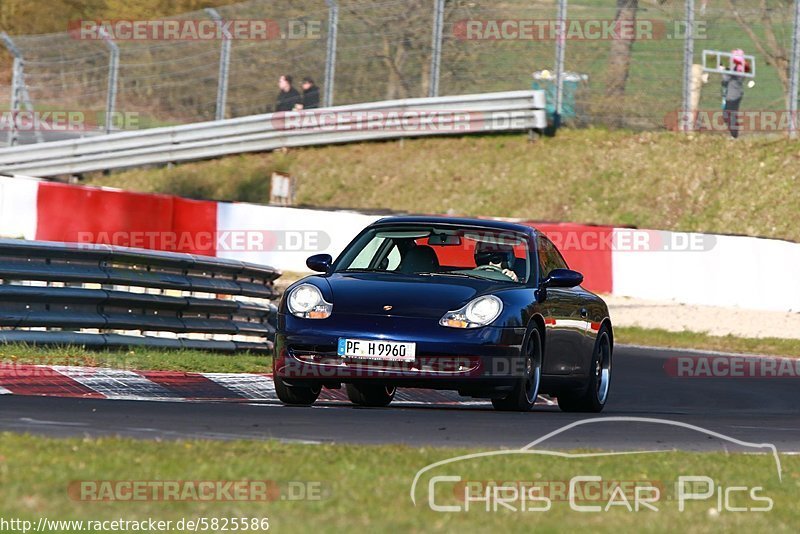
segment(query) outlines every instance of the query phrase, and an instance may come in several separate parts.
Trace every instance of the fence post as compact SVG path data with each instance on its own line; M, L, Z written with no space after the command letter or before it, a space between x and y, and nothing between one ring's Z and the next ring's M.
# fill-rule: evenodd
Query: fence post
M27 89L24 76L24 59L22 54L8 34L4 32L0 32L0 38L10 53L14 56L12 69L12 84L10 112L12 113L12 124L8 136L8 143L10 147L18 142L17 121L17 115L23 104L29 111L33 111L33 106L29 95ZM35 128L34 134L38 142L43 142L42 132Z
M222 39L219 64L218 81L215 116L216 121L225 119L227 96L231 47L231 40L232 36L223 24L223 19L216 9L212 8L206 8L205 11L215 22L218 28L222 30Z
M17 142L18 138L17 133L17 115L20 110L20 86L23 64L23 60L18 57L13 57L12 75L11 98L10 106L11 118L11 124L9 129L7 142L9 146L14 146Z
M113 125L113 116L115 112L115 108L118 86L119 52L119 47L103 26L98 26L98 33L103 39L109 49L109 66L105 122L105 133L110 133Z
M794 5L794 21L792 47L792 53L790 67L790 85L788 98L789 126L790 129L789 134L790 138L796 139L798 134L797 114L798 108L798 89L800 70L800 0L795 0Z
M323 100L323 107L328 107L333 106L336 53L338 22L338 4L337 0L326 0L329 10L327 45L325 68L325 74Z
M556 88L556 99L554 109L554 128L558 128L560 124L562 110L563 94L563 79L565 58L566 38L567 0L559 0L557 17L556 56L555 60Z
M686 33L684 39L683 85L682 86L682 106L679 116L679 128L683 131L689 131L693 129L694 119L690 114L691 104L692 68L694 57L694 35L695 5L694 0L685 0L685 17Z
M430 80L428 93L428 97L437 97L439 92L440 69L441 63L443 32L444 4L444 0L434 0L433 28L432 37L432 46L430 72Z

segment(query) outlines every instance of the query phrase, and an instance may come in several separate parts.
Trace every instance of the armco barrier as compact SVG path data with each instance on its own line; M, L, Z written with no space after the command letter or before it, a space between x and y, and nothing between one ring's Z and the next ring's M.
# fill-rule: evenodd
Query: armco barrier
M281 273L275 269L236 261L183 254L96 245L85 245L1 239L0 248L0 342L58 345L82 345L95 348L138 346L161 348L182 348L229 352L244 350L263 352L271 350L274 331L275 308L269 301L276 296L274 281Z
M542 129L546 127L544 91L512 91L505 92L385 101L325 108L301 112L276 113L168 127L123 132L72 140L51 142L0 149L0 173L15 173L41 177L209 158L247 152L266 151L284 147L292 147L409 137Z

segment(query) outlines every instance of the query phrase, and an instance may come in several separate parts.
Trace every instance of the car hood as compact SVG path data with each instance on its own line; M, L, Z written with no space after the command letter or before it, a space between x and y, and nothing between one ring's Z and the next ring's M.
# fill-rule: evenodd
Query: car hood
M329 285L333 299L334 314L357 314L416 317L431 317L438 320L447 311L459 308L477 296L507 287L507 284L500 284L471 278L436 276L407 275L396 273L335 273L324 278Z

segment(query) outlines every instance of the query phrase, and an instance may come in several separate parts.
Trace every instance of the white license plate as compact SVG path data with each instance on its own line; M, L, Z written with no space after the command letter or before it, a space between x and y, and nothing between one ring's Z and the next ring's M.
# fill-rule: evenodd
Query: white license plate
M372 340L352 339L340 338L338 342L338 348L337 352L340 357L345 357L376 360L405 361L415 361L415 343Z

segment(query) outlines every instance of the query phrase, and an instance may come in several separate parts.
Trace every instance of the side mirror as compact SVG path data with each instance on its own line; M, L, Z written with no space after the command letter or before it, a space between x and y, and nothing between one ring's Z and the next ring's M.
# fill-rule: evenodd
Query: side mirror
M318 254L309 257L306 261L307 267L313 271L325 273L329 273L331 269L332 260L332 256L328 254Z
M583 281L583 275L576 271L568 269L553 269L542 283L542 287L561 288L571 288L580 285Z

